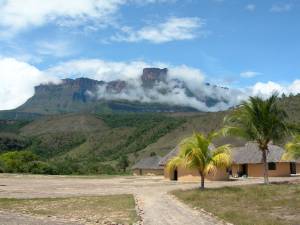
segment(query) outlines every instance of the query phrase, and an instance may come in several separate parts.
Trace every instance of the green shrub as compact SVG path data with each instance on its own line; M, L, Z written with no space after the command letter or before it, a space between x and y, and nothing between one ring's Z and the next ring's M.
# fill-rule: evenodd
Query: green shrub
M0 155L0 162L2 163L3 167L3 172L11 172L16 173L29 172L28 167L28 163L29 163L38 159L38 158L36 155L29 151L15 151L11 152L3 153L4 154Z
M38 174L48 174L52 175L57 173L56 169L51 165L45 162L39 161L32 161L27 164L28 171L29 173Z

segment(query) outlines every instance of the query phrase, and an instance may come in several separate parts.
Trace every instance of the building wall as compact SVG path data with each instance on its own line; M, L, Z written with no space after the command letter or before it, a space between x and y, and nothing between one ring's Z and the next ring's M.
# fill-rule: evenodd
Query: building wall
M198 171L197 170L193 170L180 167L177 169L178 173L178 179L179 181L194 182L200 182L201 178ZM229 176L225 169L218 169L216 173L214 175L210 175L205 178L208 180L228 180L229 178ZM164 177L167 179L173 180L173 173L169 173L167 169L165 167L164 172Z
M296 163L296 173L299 174L300 174L300 163Z
M224 181L229 180L229 173L225 170L227 169L219 169L216 171L217 172L211 175L208 175L207 179L209 180L216 181Z
M176 170L178 170L178 180L181 181L198 182L201 180L199 173L197 170L193 170L180 167Z
M164 170L164 178L166 179L170 179L171 180L172 179L170 174L165 165Z
M269 170L268 173L270 177L291 176L290 175L290 163L288 162L278 162L280 163L276 163L276 170ZM262 163L258 164L248 164L248 176L251 177L263 177L264 169L264 167ZM232 172L233 176L236 176L241 169L241 165L236 165L235 163L232 167Z
M155 169L157 170L151 169L134 169L133 171L133 175L137 175L152 176L157 176L162 175L164 174L164 170L162 169Z
M239 170L240 172L241 170L241 165L237 164L233 164L231 168L232 170L232 176L234 177L238 177Z

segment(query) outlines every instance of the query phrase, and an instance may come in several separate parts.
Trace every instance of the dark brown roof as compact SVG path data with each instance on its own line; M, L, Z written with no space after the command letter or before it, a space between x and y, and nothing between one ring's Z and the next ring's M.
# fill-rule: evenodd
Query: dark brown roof
M165 156L163 157L159 163L160 166L165 166L168 162L170 160L179 154L180 150L180 146L178 144L176 147ZM210 145L210 149L214 149L216 147L213 145L214 144Z
M134 165L133 164L132 169L162 169L164 168L160 166L159 163L160 162L162 158L161 157L156 155L157 156L154 156L142 159Z
M251 164L262 163L262 154L259 148L257 143L253 142L249 142L244 146L240 147L236 147L232 149L232 153L233 163L238 164ZM282 160L282 156L284 152L284 149L278 146L270 144L268 147L269 147L269 149L267 157L267 161L270 162L284 162L284 160Z

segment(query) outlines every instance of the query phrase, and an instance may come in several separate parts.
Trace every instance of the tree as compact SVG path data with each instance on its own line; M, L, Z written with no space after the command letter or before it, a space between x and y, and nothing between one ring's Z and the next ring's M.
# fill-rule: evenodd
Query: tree
M287 118L287 114L283 109L279 107L278 102L278 98L277 94L273 94L271 97L265 100L259 97L250 97L249 101L245 101L238 107L228 116L224 118L225 125L223 129L223 133L225 136L228 135L238 136L250 141L256 141L260 150L261 150L264 167L264 183L267 184L269 183L268 174L268 166L267 162L268 146L272 141L277 141L281 140L288 132L287 124L286 122Z
M128 157L127 155L121 155L118 161L117 166L119 169L123 170L123 172L126 172L126 168L129 166L129 162Z
M214 149L212 149L212 142L213 138L217 136L217 132L213 132L207 135L207 136L201 133L195 133L190 137L182 141L180 145L180 150L179 155L175 157L168 162L167 167L170 172L177 168L179 166L190 169L197 169L201 177L201 184L200 189L204 190L204 184L205 178L208 174L212 174L216 172L217 168L228 168L231 164L231 157L230 152L231 150L229 145L224 145Z
M284 155L283 154L283 159L289 160L290 159L300 159L300 135L296 135L298 136L294 136L293 140L285 145L285 149L286 151Z

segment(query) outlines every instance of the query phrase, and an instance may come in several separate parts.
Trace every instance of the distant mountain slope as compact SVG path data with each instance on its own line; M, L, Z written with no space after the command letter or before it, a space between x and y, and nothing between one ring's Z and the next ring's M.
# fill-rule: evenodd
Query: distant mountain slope
M39 119L32 122L26 125L19 130L23 135L27 135L34 136L50 133L67 132L75 132L88 133L99 132L99 133L108 129L107 125L99 118L92 115L86 114L69 114L67 115L51 116Z
M224 116L230 111L211 113L197 112L161 113L121 113L105 114L75 113L59 115L55 115L39 118L33 121L0 120L0 152L7 151L27 149L38 155L42 160L55 166L60 173L65 174L74 173L79 174L116 172L116 166L118 159L121 155L128 155L131 164L142 158L154 153L163 156L173 148L184 138L190 135L195 131L207 132L221 128ZM300 126L300 95L283 98L280 103L286 110L289 116L289 120L292 125ZM221 138L216 140L215 144L229 143L233 145L242 145L245 141L234 138Z

